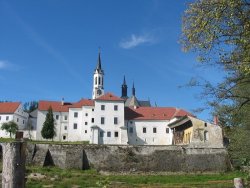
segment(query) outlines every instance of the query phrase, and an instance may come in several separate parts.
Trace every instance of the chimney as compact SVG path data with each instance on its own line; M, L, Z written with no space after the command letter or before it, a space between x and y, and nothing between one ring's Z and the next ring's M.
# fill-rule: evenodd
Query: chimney
M214 124L217 125L218 125L219 122L218 117L217 115L214 115Z
M62 97L61 104L63 107L64 103L64 98Z

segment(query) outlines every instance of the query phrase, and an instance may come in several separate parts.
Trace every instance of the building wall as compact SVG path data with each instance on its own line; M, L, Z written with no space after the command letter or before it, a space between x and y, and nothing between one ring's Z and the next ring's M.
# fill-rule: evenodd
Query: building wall
M130 121L126 121L126 123L128 130L128 136L129 144L134 145L171 145L172 143L172 132L168 125L169 122L166 120L128 120ZM146 133L142 132L145 127L146 129ZM154 128L156 129L156 133L154 133ZM167 134L167 130L169 131Z
M95 109L93 114L95 118L94 126L95 125L99 127L98 144L120 144L121 140L120 136L121 138L120 127L124 127L124 102L122 101L95 101ZM114 117L118 118L117 124L114 124ZM101 124L101 118L104 118L105 120L104 124ZM113 109L116 104L118 108L117 111ZM105 110L102 110L101 107L103 105L105 106ZM117 132L119 137L115 137L115 132ZM101 132L103 132L103 137L100 136ZM108 137L109 132L110 133L110 137Z

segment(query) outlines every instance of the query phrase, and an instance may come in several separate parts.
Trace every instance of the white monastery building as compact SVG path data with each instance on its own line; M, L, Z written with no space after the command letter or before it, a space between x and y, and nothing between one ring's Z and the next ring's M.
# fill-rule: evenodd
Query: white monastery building
M202 139L195 137L195 128L189 127L195 127L195 123L189 123L189 119L182 124L180 123L180 119L190 117L196 119L196 117L185 110L172 107L152 107L149 101L138 100L136 96L134 82L132 89L132 96L127 97L127 84L124 76L121 93L121 97L116 96L110 92L105 93L104 88L104 70L102 69L101 62L100 51L98 55L97 65L94 71L93 78L93 84L92 99L82 99L77 102L65 102L63 98L61 101L47 101L43 100L39 101L37 113L37 119L32 121L37 124L32 127L36 127L36 132L33 139L42 140L41 131L49 108L52 107L55 122L56 134L54 141L87 141L91 144L102 144L157 145L188 144L191 142L193 137L198 141ZM27 122L28 115L21 110L20 103L12 103L17 105L8 111L6 107L13 104L0 103L0 122L11 120L16 120L21 130L23 127L22 122ZM218 133L218 139L222 139L222 132L219 126L211 124L216 127L216 132L213 131L213 135ZM207 126L206 122L199 120L203 124ZM206 138L208 138L208 131L205 132ZM1 105L4 105L5 110L2 109ZM188 137L184 135L184 133L188 133ZM217 139L210 136L209 139ZM9 119L5 118L9 115ZM205 142L203 139L201 142Z

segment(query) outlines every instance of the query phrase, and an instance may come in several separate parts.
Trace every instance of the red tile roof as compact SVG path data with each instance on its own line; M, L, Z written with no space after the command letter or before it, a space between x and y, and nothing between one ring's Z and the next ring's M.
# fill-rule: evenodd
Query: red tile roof
M125 119L128 120L169 120L175 117L181 117L187 115L193 116L192 114L182 109L175 108L171 107L138 107L135 109L132 107L126 107L125 110Z
M17 109L21 103L19 102L2 102L4 103L0 103L0 112L1 114L5 114L14 113Z
M105 94L94 100L98 100L111 101L123 101L125 100L121 98L116 96L113 94L109 92Z
M43 111L47 111L51 105L53 111L58 112L68 112L69 110L69 108L81 108L83 106L94 106L94 101L89 99L81 99L81 100L75 103L64 102L64 105L62 105L62 102L56 101L39 101L38 108L38 110Z

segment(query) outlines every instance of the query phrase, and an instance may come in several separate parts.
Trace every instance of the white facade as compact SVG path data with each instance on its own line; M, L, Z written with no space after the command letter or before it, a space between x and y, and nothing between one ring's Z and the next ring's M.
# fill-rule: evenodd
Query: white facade
M2 124L10 121L14 121L18 126L18 130L23 130L27 128L28 117L28 113L24 112L22 108L22 104L18 105L17 109L15 110L11 113L0 113L0 126L1 128ZM0 130L0 137L6 138L9 137L9 133L3 130Z
M172 136L173 134L171 130L168 126L169 122L168 120L130 120L126 122L128 130L128 139L129 144L134 145L171 145L172 143Z

